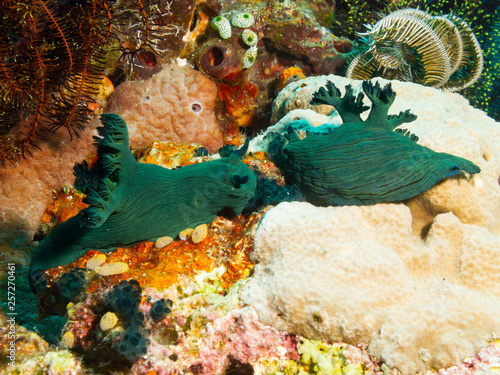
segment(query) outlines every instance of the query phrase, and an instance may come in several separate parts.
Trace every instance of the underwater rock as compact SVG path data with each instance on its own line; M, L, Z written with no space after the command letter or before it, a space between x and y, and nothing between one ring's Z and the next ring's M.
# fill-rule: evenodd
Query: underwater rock
M363 342L367 344L369 354L407 374L457 365L466 357L470 357L500 334L500 279L500 237L474 225L463 224L451 213L437 215L425 240L412 236L412 216L406 205L384 203L367 206L316 207L304 202L280 203L266 213L256 233L252 260L256 263L253 275L243 289L242 300L256 309L262 322L283 331L292 332L311 339L323 339L329 342L341 341L356 345Z
M90 206L58 226L42 241L34 251L30 267L31 271L38 269L44 270L73 262L84 254L89 249L98 249L102 251L110 251L121 245L129 245L147 240L153 241L162 236L176 237L181 230L212 221L221 210L228 210L235 214L239 214L254 193L257 179L247 166L235 155L204 163L195 164L171 171L155 165L137 163L130 152L126 123L117 114L104 114L101 118L104 126L97 129L102 138L97 138L98 161L90 170L86 162L75 166L76 188L87 194L87 202Z
M334 117L338 115L335 110L331 105L317 104L312 104L311 102L314 94L319 88L324 86L327 80L337 83L333 78L338 76L329 75L328 76L310 77L298 81L292 82L287 85L279 92L272 105L271 125L277 124L281 119L295 110L311 110L318 114L323 115L324 123L328 122L328 116Z
M346 87L346 94L341 99L340 92L331 81L327 81L326 88L320 88L313 96L312 104L329 104L336 108L344 122L341 126L325 135L311 134L301 141L293 132L287 145L284 136L269 134L271 144L277 145L271 152L273 161L283 170L288 181L299 188L311 203L322 206L335 205L362 205L383 202L398 202L411 198L433 186L443 179L460 174L479 174L480 168L468 160L445 153L438 153L416 143L414 136L393 130L398 126L413 121L417 118L407 110L396 116L387 113L396 95L389 84L382 89L378 83L364 82L362 88L373 104L367 119L362 122L360 114L367 109L362 103L363 95L354 96L352 87Z

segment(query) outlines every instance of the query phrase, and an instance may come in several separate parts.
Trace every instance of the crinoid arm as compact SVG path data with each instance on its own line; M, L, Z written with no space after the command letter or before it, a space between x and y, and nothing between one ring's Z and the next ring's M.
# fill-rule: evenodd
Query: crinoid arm
M484 59L482 50L476 37L470 26L462 19L452 14L450 14L443 18L454 23L464 44L460 45L461 50L460 52L464 54L464 58L460 60L454 73L442 88L446 91L454 92L463 90L474 84L481 76L484 66Z
M354 90L350 84L345 87L345 94L341 99L341 93L334 83L328 80L325 87L321 87L318 91L314 93L311 103L316 105L321 104L325 104L333 106L339 113L344 123L361 123L362 121L360 114L367 110L369 107L363 105L363 101L364 95L361 93L354 97Z
M354 57L347 67L346 73L346 77L352 79L361 80L365 80L370 79L375 76L380 67L380 63L375 59L372 53L368 50L359 54L358 56Z

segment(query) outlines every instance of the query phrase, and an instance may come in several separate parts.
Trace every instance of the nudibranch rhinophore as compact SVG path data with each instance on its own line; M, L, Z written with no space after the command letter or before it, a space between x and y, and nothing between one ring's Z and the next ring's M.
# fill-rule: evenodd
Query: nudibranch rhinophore
M416 116L408 110L397 115L388 115L388 111L397 96L389 84L383 88L368 81L363 81L363 90L373 104L367 120L362 121L360 114L369 108L362 103L364 93L354 96L352 87L348 84L344 97L340 98L340 90L329 80L326 86L319 89L314 95L311 104L327 104L336 107L344 123L329 134L323 135L309 134L302 141L291 129L289 135L285 136L270 133L271 142L268 148L272 159L283 171L288 183L298 187L310 203L321 206L338 205L366 205L384 202L399 202L413 197L422 192L427 190L442 180L455 175L480 173L480 168L469 160L445 153L439 153L416 143L419 138L405 130L395 129L399 125L415 120Z
M86 202L90 205L75 216L60 224L35 248L30 265L30 275L37 270L41 271L73 262L90 250L111 251L120 246L126 246L147 240L153 241L164 236L176 237L182 230L210 222L221 212L239 214L254 194L257 178L235 153L220 159L191 165L172 170L155 165L137 163L129 148L127 124L119 115L108 113L101 116L102 126L97 129L100 137L95 137L98 160L90 169L86 162L75 165L75 187L87 195Z

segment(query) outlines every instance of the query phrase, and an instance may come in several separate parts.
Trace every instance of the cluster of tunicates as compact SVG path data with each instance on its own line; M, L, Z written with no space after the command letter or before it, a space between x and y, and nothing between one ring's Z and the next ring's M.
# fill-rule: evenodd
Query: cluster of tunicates
M167 299L163 298L159 300L158 300L152 304L152 306L150 310L150 315L152 319L155 323L159 322L165 318L172 310L171 310L173 303L170 299Z
M139 283L135 280L125 280L114 286L110 293L107 293L106 300L113 310L125 323L123 326L124 331L118 345L118 352L129 360L133 360L146 354L149 343L150 342L148 338L150 334L149 330L145 328L144 319L144 314L139 311L142 290Z
M246 29L241 33L241 37L244 44L250 47L245 53L243 57L243 68L246 69L250 68L253 64L257 55L257 49L256 45L258 41L258 37L256 33L248 28L254 24L255 20L253 15L249 13L238 13L232 18L231 23L225 16L218 16L213 19L211 24L214 29L218 31L221 38L226 39L230 38L232 34L231 26Z
M74 268L64 274L58 279L57 284L59 288L62 303L66 305L70 302L74 302L76 299L84 289L86 284L85 271L80 268Z

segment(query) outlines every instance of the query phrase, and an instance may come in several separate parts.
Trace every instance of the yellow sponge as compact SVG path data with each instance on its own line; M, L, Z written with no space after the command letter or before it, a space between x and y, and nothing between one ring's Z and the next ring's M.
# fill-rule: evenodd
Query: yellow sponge
M202 225L198 225L193 231L192 236L192 242L196 244L202 241L206 238L208 232L206 224L200 224Z
M173 238L168 236L163 236L165 237L161 237L156 240L155 245L156 248L162 248L173 242Z
M87 261L86 266L87 269L91 270L95 270L106 261L106 255L102 254L98 254L96 255Z
M61 344L67 348L70 349L74 346L74 335L70 332L68 331L63 335L61 340Z

